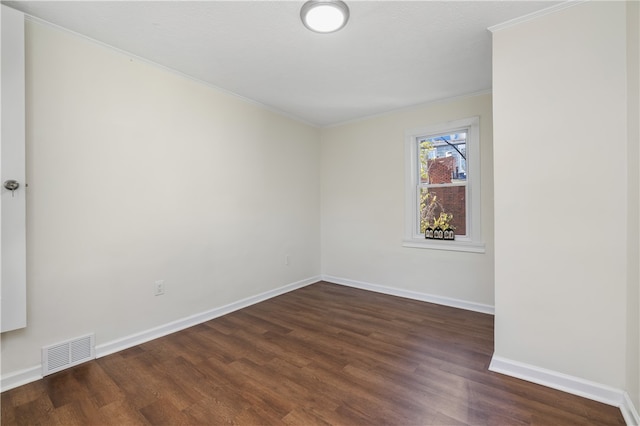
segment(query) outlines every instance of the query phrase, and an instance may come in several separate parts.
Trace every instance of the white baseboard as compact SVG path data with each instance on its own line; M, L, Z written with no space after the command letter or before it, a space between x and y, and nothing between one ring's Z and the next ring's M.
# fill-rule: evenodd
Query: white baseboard
M269 299L312 284L321 280L320 275L299 281L250 297L204 312L184 318L147 330L96 346L95 350L96 358L105 356L187 328ZM38 380L42 378L42 366L38 365L22 370L5 374L0 377L0 391L5 391Z
M96 359L149 341L184 329L210 320L266 300L311 284L320 281L320 277L316 276L299 281L253 296L216 308L184 318L138 333L96 346Z
M640 425L640 418L626 391L555 371L516 361L494 355L489 366L489 370L531 382L613 406L619 407L627 425Z
M427 302L472 311L494 315L494 308L493 306L451 298L406 290L358 281L338 277L323 275L321 280L333 283L361 289L400 297Z
M39 364L36 366L14 372L4 375L0 379L0 391L4 392L4 391L18 387L28 383L36 381L42 378L42 366L43 365Z
M626 423L630 426L633 425L637 426L640 425L640 415L637 409L634 405L630 398L628 393L624 391L624 399L623 403L620 407L621 411Z

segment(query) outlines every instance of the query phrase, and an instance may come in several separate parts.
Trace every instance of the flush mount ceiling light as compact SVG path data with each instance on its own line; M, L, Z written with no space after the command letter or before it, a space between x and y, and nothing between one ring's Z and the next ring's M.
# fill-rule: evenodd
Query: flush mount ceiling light
M309 0L302 6L300 15L303 23L310 30L321 33L329 33L334 32L344 27L348 20L349 16L349 8L343 1L337 0Z

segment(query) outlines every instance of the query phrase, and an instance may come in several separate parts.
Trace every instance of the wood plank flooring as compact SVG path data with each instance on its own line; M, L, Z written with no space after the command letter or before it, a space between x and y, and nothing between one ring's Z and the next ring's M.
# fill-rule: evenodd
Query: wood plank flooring
M548 425L589 424L624 425L620 409L488 371L493 348L493 316L486 315L320 282L185 330L52 375L39 381L2 393L2 425L270 425L518 425L525 424Z

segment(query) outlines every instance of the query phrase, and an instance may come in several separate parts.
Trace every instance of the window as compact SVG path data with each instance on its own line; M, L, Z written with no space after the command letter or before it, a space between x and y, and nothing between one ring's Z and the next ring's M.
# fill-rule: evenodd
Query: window
M406 170L405 207L406 209L404 246L413 247L463 251L484 252L484 245L481 240L480 217L480 172L479 116L406 132L405 146ZM426 227L454 228L455 241L448 241L425 239L424 235Z

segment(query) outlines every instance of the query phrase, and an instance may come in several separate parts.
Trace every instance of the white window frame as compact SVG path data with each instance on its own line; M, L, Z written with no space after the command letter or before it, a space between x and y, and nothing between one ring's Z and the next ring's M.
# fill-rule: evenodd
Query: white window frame
M481 236L480 147L479 116L462 119L428 126L423 128L410 130L405 132L405 233L403 243L404 247L446 250L485 253L485 245ZM432 135L448 133L454 133L462 129L467 129L467 143L466 147L469 157L466 163L467 170L466 217L466 236L456 236L454 241L445 241L426 239L420 232L420 220L418 210L420 184L419 179L419 140Z

